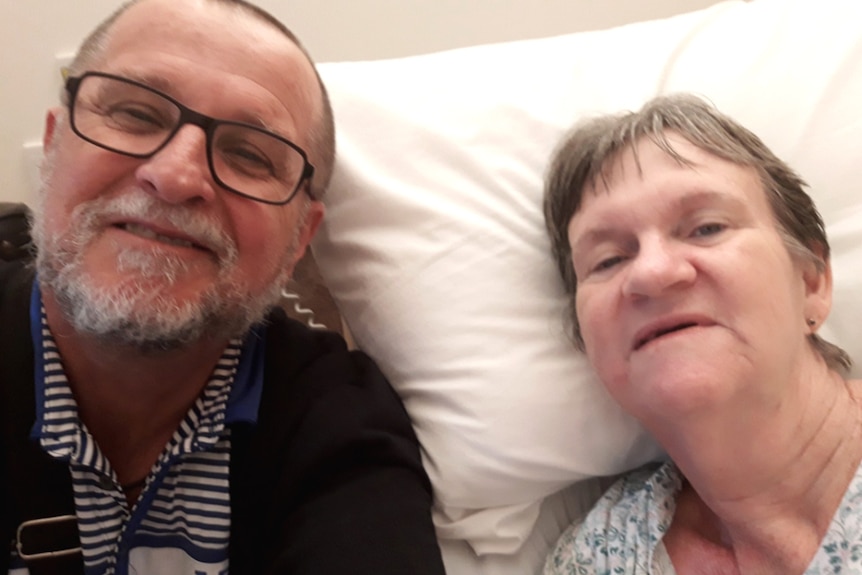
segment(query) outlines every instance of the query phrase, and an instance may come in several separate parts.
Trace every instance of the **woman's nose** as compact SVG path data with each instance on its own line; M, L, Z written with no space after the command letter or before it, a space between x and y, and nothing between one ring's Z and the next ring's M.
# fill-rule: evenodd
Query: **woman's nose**
M692 284L695 277L696 271L684 248L671 239L654 237L641 239L637 252L627 266L623 289L625 295L633 297L658 297L668 290Z
M144 190L169 203L183 203L196 200L210 201L214 196L216 187L212 177L207 157L207 135L200 127L192 125L184 125L164 147L137 168L136 177Z

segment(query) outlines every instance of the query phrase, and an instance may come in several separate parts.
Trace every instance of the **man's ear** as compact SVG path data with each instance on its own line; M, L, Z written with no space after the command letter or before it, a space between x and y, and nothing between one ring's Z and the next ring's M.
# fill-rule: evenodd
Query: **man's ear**
M325 213L325 206L321 201L315 200L310 200L303 226L302 234L300 240L304 246L307 246L313 238L323 220Z
M303 219L300 223L301 227L297 243L297 247L291 267L291 274L293 273L293 269L296 265L303 257L310 243L317 231L322 221L325 214L325 206L321 201L315 200L309 200L305 215Z
M47 109L42 140L43 148L44 152L47 152L52 146L54 141L56 128L58 123L58 116L62 113L62 109L58 107Z

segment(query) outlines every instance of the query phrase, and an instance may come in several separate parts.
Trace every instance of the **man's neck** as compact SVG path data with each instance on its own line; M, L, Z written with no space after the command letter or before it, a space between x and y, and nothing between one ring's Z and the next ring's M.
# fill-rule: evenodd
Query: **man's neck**
M133 482L146 475L159 456L177 428L208 382L215 366L228 342L207 340L180 349L160 353L142 352L126 346L108 346L100 339L75 333L49 296L44 301L47 318L62 359L64 370L78 407L79 416L116 472L121 483Z

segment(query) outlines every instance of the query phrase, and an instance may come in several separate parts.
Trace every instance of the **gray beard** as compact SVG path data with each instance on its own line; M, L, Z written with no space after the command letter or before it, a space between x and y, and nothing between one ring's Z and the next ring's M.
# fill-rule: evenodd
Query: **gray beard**
M259 322L279 300L282 288L290 278L285 268L296 247L297 235L284 260L284 271L260 293L252 294L231 278L238 258L236 245L222 230L192 209L174 206L165 206L143 191L115 199L98 198L77 206L72 215L72 227L61 238L46 230L43 205L51 182L48 176L34 213L33 234L37 252L36 266L40 285L50 290L67 320L78 333L89 335L113 346L126 346L148 354L181 349L202 340L225 339L242 335L255 323ZM218 278L194 299L179 302L170 295L171 289L187 272L185 261L169 253L132 249L121 252L117 262L118 269L127 274L128 280L109 286L99 286L85 271L83 257L86 248L104 228L102 222L107 214L141 215L157 213L181 229L191 231L193 236L207 238L208 244L219 245Z

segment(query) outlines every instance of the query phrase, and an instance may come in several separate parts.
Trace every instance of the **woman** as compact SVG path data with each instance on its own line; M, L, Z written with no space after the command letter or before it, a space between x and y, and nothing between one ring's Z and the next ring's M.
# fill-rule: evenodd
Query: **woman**
M629 473L614 484L583 521L565 532L546 565L545 574L674 574L718 573L767 574L862 573L862 387L860 381L843 379L851 363L846 353L816 335L831 307L831 273L825 228L799 177L750 132L693 96L679 95L654 99L637 113L596 119L573 131L556 154L547 182L545 213L555 256L571 299L575 343L586 354L611 395L655 436L672 460Z

